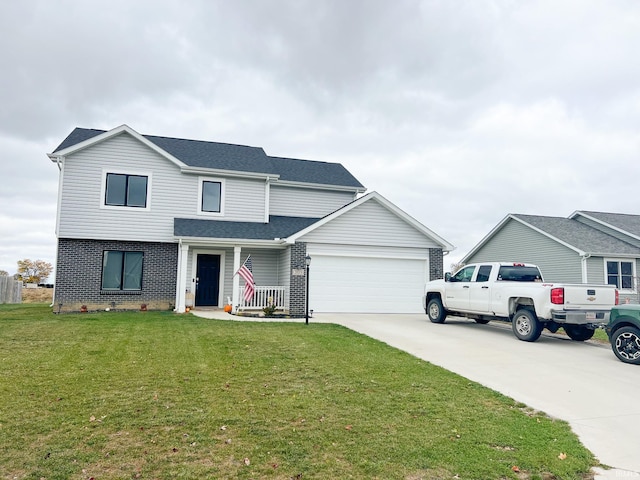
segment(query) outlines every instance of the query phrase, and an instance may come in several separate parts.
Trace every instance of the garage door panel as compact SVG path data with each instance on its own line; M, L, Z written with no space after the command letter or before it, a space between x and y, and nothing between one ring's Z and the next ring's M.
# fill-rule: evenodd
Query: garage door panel
M388 313L418 313L422 311L422 298L426 276L426 260L350 257L312 255L313 259L310 274L310 307L318 312L358 312L367 313L371 312Z

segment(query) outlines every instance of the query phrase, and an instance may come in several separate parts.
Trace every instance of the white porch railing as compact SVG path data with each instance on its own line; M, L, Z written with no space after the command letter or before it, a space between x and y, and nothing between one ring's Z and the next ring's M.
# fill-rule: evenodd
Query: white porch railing
M256 286L253 298L247 303L244 298L245 286L240 286L240 295L238 309L241 310L260 310L269 305L275 305L278 311L289 311L289 295L286 287L280 286Z

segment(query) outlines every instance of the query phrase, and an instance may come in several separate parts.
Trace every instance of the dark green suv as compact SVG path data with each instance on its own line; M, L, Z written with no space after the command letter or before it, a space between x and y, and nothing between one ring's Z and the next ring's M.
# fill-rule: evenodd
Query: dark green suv
M612 308L609 322L606 327L606 331L610 341L614 353L622 362L639 365L640 363L640 305L624 304L626 305L618 305Z

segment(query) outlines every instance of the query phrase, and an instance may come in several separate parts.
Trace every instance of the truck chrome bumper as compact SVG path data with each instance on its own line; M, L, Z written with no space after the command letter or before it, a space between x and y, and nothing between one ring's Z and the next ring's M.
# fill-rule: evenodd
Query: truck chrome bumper
M557 311L552 311L552 318L555 322L560 323L583 325L607 323L609 320L610 314L610 310L593 310L589 311L583 310L559 310Z

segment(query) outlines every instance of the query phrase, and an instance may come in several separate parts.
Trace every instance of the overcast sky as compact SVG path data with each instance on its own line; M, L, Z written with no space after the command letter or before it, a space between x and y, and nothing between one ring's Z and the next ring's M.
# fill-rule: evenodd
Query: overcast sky
M369 190L376 191L458 248L445 259L445 269L464 255L509 213L567 216L577 209L639 214L640 145L640 2L636 0L427 0L274 0L180 1L0 0L0 269L15 273L20 258L42 259L55 264L55 221L59 170L47 157L75 127L110 129L125 123L139 133L260 146L270 155L343 163Z

